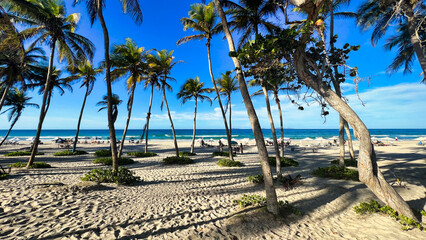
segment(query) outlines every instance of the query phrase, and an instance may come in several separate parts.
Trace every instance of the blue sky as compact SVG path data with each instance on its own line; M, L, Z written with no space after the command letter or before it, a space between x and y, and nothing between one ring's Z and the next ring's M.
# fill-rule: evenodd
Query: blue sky
M382 47L384 40L380 41L376 47L371 46L370 32L362 33L350 19L336 21L336 32L339 36L338 45L342 45L347 42L353 45L361 45L360 51L350 54L349 65L359 67L360 76L370 80L359 83L359 96L365 103L364 107L359 100L352 79L348 79L343 88L344 94L348 99L350 104L364 121L369 128L426 128L426 110L426 85L419 83L421 70L416 58L412 74L404 75L401 71L391 75L385 73L386 67L391 63L395 53L386 51ZM193 41L177 47L176 40L194 33L190 30L185 32L179 20L187 15L190 4L201 1L184 0L176 1L165 0L149 1L140 1L144 17L143 25L137 26L129 16L122 14L119 0L108 2L104 13L109 31L111 44L123 44L126 38L132 38L138 45L148 49L152 48L174 50L175 60L184 60L173 69L172 75L177 81L172 83L173 91L167 95L176 129L191 129L192 125L194 102L187 102L184 106L176 99L176 94L186 79L199 76L208 88L213 86L209 75L205 41ZM53 96L52 103L44 123L44 129L75 129L85 90L79 88L80 84L75 82L73 94L68 92L61 97L56 91ZM320 116L321 109L314 103L304 103L305 111L299 111L283 94L281 98L284 112L285 128L338 128L338 115L330 108L330 115L325 119ZM106 112L97 112L96 104L106 92L106 85L101 75L96 83L94 90L88 98L81 126L84 129L107 129L107 121ZM71 7L71 0L66 0L68 14L78 12L82 14L77 32L92 40L97 48L94 61L96 66L103 58L103 33L98 21L91 27L84 4ZM232 62L228 55L228 46L222 36L216 36L212 42L212 56L213 70L216 77L225 71L234 69ZM136 91L130 129L143 128L149 101L149 91L138 85ZM217 102L211 106L207 103L199 103L198 128L224 128ZM233 126L237 128L251 128L239 92L233 94ZM154 94L153 115L150 128L170 128L166 110L160 111L161 96L158 92ZM124 128L127 115L126 106L128 96L124 80L120 80L113 84L113 92L118 94L124 101L120 107L116 128ZM35 129L38 121L39 110L26 108L14 129ZM263 128L270 128L263 97L254 97L253 101L258 113ZM6 129L10 126L4 113L0 118L0 129ZM40 104L42 97L35 92L29 95L33 97L32 102ZM272 103L276 126L279 125L278 112L274 103Z

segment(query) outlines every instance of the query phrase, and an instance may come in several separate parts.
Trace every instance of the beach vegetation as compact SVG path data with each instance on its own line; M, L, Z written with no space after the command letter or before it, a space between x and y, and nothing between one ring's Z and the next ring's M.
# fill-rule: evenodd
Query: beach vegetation
M311 174L316 176L319 177L325 178L340 179L356 181L359 181L359 175L357 170L349 169L345 167L341 167L334 165L327 167L320 167L314 170Z
M97 158L93 160L93 163L101 164L106 165L111 165L113 164L112 159L112 157L100 157L102 158ZM133 159L125 157L121 157L119 158L118 159L118 164L120 165L124 165L133 164L135 161Z
M94 154L95 156L100 157L108 157L112 155L112 152L109 150L103 149L101 150L97 150Z
M248 176L248 181L255 184L259 184L264 182L264 176L262 175L252 175Z
M43 162L33 162L33 164L28 168L51 168L51 165L47 163ZM17 162L10 165L8 166L11 168L23 168L27 167L27 164L22 162Z
M2 180L6 179L9 175L8 173L0 173L0 180Z
M80 178L83 181L91 181L101 183L114 183L122 185L133 185L137 182L141 181L140 177L139 176L135 176L135 173L129 169L120 167L118 170L108 169L94 169L90 172L85 174L85 176Z
M345 166L350 167L357 167L357 163L359 163L355 160L351 159L344 159ZM337 160L333 160L332 159L331 164L338 165L339 165L339 159L335 159Z
M262 196L254 194L252 195L243 194L243 195L240 199L234 200L234 204L236 204L243 208L250 206L265 206L266 204L266 198Z
M228 151L224 151L220 152L221 151L216 151L212 153L214 157L215 156L220 156L225 157L229 156L229 152ZM233 152L233 156L236 156L235 152L234 154Z
M184 151L182 151L178 154L180 154L180 156L193 156L198 155L196 153Z
M151 157L159 155L153 152L128 152L127 155L137 158Z
M62 150L64 151L57 152L52 155L57 156L66 156L79 155L83 155L88 154L88 152L81 150L77 150L73 152L72 150Z
M299 164L298 162L291 158L286 157L282 157L280 158L281 166L284 167L288 167L293 166L297 167ZM276 164L276 158L274 157L270 157L268 158L270 166L274 167Z
M224 158L225 159L220 159L217 163L218 166L227 167L240 167L244 165L244 164L238 161L236 161Z
M232 71L226 71L225 73L221 73L221 77L217 79L216 80L218 90L221 96L225 97L227 100L224 109L225 113L229 112L228 118L229 126L229 135L232 136L232 106L231 97L232 93L238 90L239 90L238 83L236 79L236 75L232 76L230 75L234 72Z
M14 152L10 152L5 154L5 156L30 156L31 154L31 152L29 151L16 151ZM40 155L44 155L44 153L42 152L38 152L35 154Z
M163 159L163 161L166 165L177 164L181 165L186 164L190 164L194 163L194 160L184 156L180 156L178 157L174 156L170 156Z

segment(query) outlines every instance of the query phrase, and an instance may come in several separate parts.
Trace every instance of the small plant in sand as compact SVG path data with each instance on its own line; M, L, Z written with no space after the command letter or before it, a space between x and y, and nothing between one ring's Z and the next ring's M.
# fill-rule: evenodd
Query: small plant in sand
M281 167L286 167L293 166L297 167L299 164L298 162L291 158L286 157L282 157L280 158L281 162ZM277 166L276 165L276 160L275 156L272 156L268 158L270 166L273 167Z
M220 159L217 163L218 166L227 167L240 167L244 165L244 164L238 161L234 161L229 159Z
M254 194L252 195L248 195L244 194L240 199L236 200L234 200L234 204L238 204L240 207L244 208L248 206L265 206L266 204L266 198L262 196Z
M344 159L345 166L350 167L348 166L353 167L357 167L357 162L356 160L348 159ZM339 159L335 159L337 160L333 160L332 159L331 164L338 165L339 163Z
M139 177L134 175L135 173L126 168L121 167L116 171L112 169L94 169L83 177L81 177L81 180L86 181L91 181L101 183L113 183L125 185L132 185L138 181L141 181Z
M355 212L362 215L374 213L382 213L388 215L392 218L394 219L402 225L402 230L410 230L416 228L421 229L419 230L425 231L426 229L422 224L417 222L413 219L410 218L403 215L399 215L395 210L388 206L387 205L381 206L380 203L374 200L370 200L370 202L369 203L365 202L361 202L359 206L355 206L354 209Z
M301 179L302 178L300 174L299 174L294 178L290 175L280 177L278 180L283 186L285 190L290 190L297 186L302 184Z
M31 154L31 152L29 151L17 151L15 152L11 152L4 155L6 156L30 156ZM45 154L41 152L37 152L36 155L43 155Z
M262 175L252 175L248 176L248 181L255 184L259 184L264 182L264 176Z
M35 162L29 167L32 168L51 168L51 165L47 163L43 162ZM15 162L17 163L14 163L8 166L11 168L23 168L27 166L27 163L19 162Z
M157 156L157 154L153 152L128 152L127 155L138 158L150 157Z
M213 156L221 156L225 157L229 156L229 152L228 151L224 151L220 152L221 151L215 151L214 153L213 151ZM233 153L233 157L234 156L237 154Z
M359 176L358 171L350 169L343 167L341 167L334 165L331 166L322 168L320 167L312 172L311 174L316 176L319 177L325 178L340 179L348 180L359 181Z
M57 156L67 156L78 155L82 155L89 154L85 151L79 150L77 150L74 152L73 152L70 150L62 150L64 151L57 152L52 155Z
M195 161L187 157L181 157L171 156L163 159L164 163L168 165L175 164L191 164Z
M112 165L112 158L110 157L101 157L103 158L98 158L94 160L93 159L93 163L99 163L105 165ZM119 157L121 158L118 158L118 164L120 165L124 165L133 164L134 162L134 160L130 158L123 157Z
M285 201L281 201L280 199L279 203L280 211L284 212L285 213L289 212L290 213L297 215L302 215L302 212L298 209L290 204L287 200Z
M0 180L6 179L9 175L8 173L1 173L0 176Z
M102 150L99 150L94 153L95 156L100 157L110 157L112 156L112 152L109 150L105 150L106 149Z
M182 151L183 152L179 152L179 154L181 157L184 156L194 156L197 154L195 153L194 153Z

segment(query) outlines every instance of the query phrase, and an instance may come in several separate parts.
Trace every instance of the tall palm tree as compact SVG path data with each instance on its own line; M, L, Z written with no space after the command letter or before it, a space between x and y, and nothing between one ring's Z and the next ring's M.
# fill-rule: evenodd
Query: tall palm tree
M264 185L266 194L267 204L267 210L275 215L279 215L279 207L276 193L270 166L268 162L268 154L263 135L258 118L249 94L242 70L242 67L237 57L232 57L233 62L237 72L237 77L240 91L245 104L252 128L253 132L255 138L260 160L265 183ZM215 5L222 23L224 33L227 40L230 52L234 52L236 51L232 35L228 26L227 20L221 4L220 0L214 0Z
M202 94L211 92L211 90L207 88L203 88L204 86L204 82L200 82L200 80L198 76L193 79L191 78L186 81L177 95L178 98L182 100L182 104L186 103L189 99L194 99L195 103L194 111L193 136L191 146L191 153L194 153L194 148L196 132L196 122L197 110L198 98L202 103L204 100L209 101L211 105L212 103L211 99L207 96Z
M117 94L113 94L112 97L112 102L111 100L112 106L113 122L114 124L117 119L118 115L118 107L122 102L122 101ZM103 110L108 109L108 97L106 94L104 97L103 95L103 100L98 102L96 105L97 106L102 106L100 107L102 108L98 109L98 112Z
M229 109L229 131L231 138L232 136L232 117L231 119L232 114L231 95L231 94L239 89L238 86L237 79L236 81L236 76L231 77L232 71L225 71L227 72L221 74L221 78L220 78L216 80L220 94L226 97L227 99L226 108L225 106L225 111L226 113Z
M163 99L161 107L165 104L168 112L168 116L170 121L173 135L174 144L176 152L176 156L179 157L179 151L174 127L172 118L168 104L166 96L166 89L171 90L171 86L168 84L168 80L175 80L174 78L170 77L172 68L181 61L174 61L174 57L172 55L174 51L172 49L170 52L165 49L160 51L156 50L156 54L148 54L147 58L151 71L155 72L150 74L157 74L160 76L161 92Z
M1 113L2 114L6 112L10 112L8 117L9 121L13 120L10 127L8 131L1 142L0 141L0 146L5 142L11 131L14 126L19 119L21 115L23 110L28 106L39 108L38 104L28 102L33 98L27 96L25 92L23 90L19 90L15 88L14 91L10 92L6 101L5 106L9 106L11 107Z
M146 62L146 57L147 53L143 47L139 47L128 37L125 44L119 45L114 45L111 56L111 66L115 68L111 73L111 77L113 81L123 77L127 77L127 89L130 93L130 95L127 106L128 110L128 114L125 128L123 132L122 141L119 150L118 157L121 157L124 144L128 128L130 122L135 91L136 85L142 81L144 75L146 75L148 70L148 66Z
M118 170L118 165L117 150L115 130L113 118L112 94L111 81L110 67L109 46L109 35L105 20L103 14L103 9L106 5L106 0L74 0L74 5L84 1L86 2L86 6L91 20L92 26L97 17L98 18L103 29L104 41L105 66L106 78L107 90L108 106L107 111L109 132L111 141L112 163L113 161L112 167L114 170ZM137 24L142 24L142 12L139 5L138 0L120 0L123 8L123 13L130 13L134 19Z
M73 80L81 79L82 81L80 88L85 87L86 89L78 121L75 139L74 140L72 152L75 152L76 150L80 128L83 113L88 95L90 95L93 89L96 80L96 76L103 72L103 68L94 68L91 62L87 60L82 62L76 67L69 66L68 71L72 74L69 78Z
M195 31L199 32L199 34L188 36L178 40L177 45L185 43L192 40L196 40L206 39L207 43L206 42L208 56L209 70L211 78L216 94L221 111L225 127L227 137L229 156L230 159L233 160L232 148L231 143L231 137L228 126L226 118L226 114L220 98L220 94L215 81L213 72L212 68L210 48L211 44L211 40L213 36L221 32L222 27L217 22L217 14L215 10L213 2L208 5L202 4L195 4L191 5L189 13L189 18L182 18L181 22L184 26L184 31L191 28Z
M50 55L45 88L40 114L38 127L31 155L28 162L27 167L30 167L34 161L38 146L39 140L44 118L47 110L46 103L49 93L48 89L53 71L53 64L56 46L58 51L59 61L66 59L69 65L75 65L80 60L93 57L94 44L86 38L76 33L75 32L80 16L79 14L75 13L66 16L66 11L64 3L59 0L41 0L37 1L15 0L3 0L12 13L22 16L16 19L32 26L20 32L24 38L36 37L32 44L45 43L49 44L50 50Z
M145 127L146 131L145 134L145 153L149 152L148 151L148 141L149 129L149 125L151 114L151 110L153 98L154 88L158 90L160 90L161 85L159 79L159 75L153 71L151 72L150 70L150 74L148 74L147 78L144 83L144 88L146 88L150 87L151 89L150 97L150 101L148 110L147 115L147 119Z

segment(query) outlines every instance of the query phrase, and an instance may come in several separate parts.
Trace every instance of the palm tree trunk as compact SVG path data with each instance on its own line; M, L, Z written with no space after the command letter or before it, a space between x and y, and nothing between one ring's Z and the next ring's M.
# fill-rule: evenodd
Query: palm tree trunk
M339 147L340 151L339 154L339 166L343 167L344 166L345 166L344 160L345 158L345 146L344 129L344 121L343 117L339 114Z
M78 140L78 139L80 128L81 121L83 113L85 106L85 105L89 90L89 85L86 85L86 91L83 102L82 107L80 113L79 119L78 121L76 133L75 140L74 140L72 152L74 153L76 151L76 147Z
M231 99L231 95L230 93L228 97L229 109L229 130L231 138L232 138L232 117L231 119L232 113Z
M16 123L19 118L21 114L19 112L18 114L15 118L10 127L8 131L4 137L4 139L0 142L0 146L5 142L9 135L12 129Z
M7 83L2 96L0 102L0 112L2 108L6 99L7 95L12 84L11 85L11 81L7 81L9 82Z
M110 137L112 157L112 166L113 170L118 170L118 164L117 149L116 136L113 117L112 110L113 112L112 99L112 92L111 83L110 70L109 47L109 36L107 27L104 19L102 9L103 9L102 2L104 1L97 1L98 7L97 5L98 12L97 12L99 20L103 30L104 38L105 69L106 73L107 93L107 108L108 124Z
M150 102L148 111L147 116L146 130L145 143L145 153L149 152L148 151L148 138L149 128L149 124L151 112L151 110L153 98L154 85L151 86L151 91Z
M235 67L237 71L237 77L241 94L245 104L252 128L258 150L260 161L261 159L262 172L264 176L264 183L266 195L267 203L267 210L275 215L279 215L279 208L275 189L272 176L271 169L268 162L268 155L259 121L252 103L242 71L242 68L237 58L233 57L232 58ZM230 52L235 52L235 47L232 36L229 29L225 14L222 8L222 5L219 0L214 0L215 5L221 20L224 32L228 42Z
M276 168L277 178L281 178L282 174L281 169L281 161L279 147L276 134L276 130L275 127L271 110L269 98L267 89L266 88L264 85L262 78L261 81L262 88L264 95L267 109L269 121L270 121L271 129L273 138L275 154L276 164Z
M230 160L234 161L233 156L231 141L231 137L228 126L226 118L226 114L225 114L223 106L221 100L219 91L217 87L216 82L214 78L211 61L210 43L210 39L207 39L207 46L208 56L209 70L212 81L217 97L218 101L221 111L224 122L227 138L228 148L229 156Z
M128 115L125 128L123 132L123 134L119 150L118 157L120 158L122 155L122 153L124 145L127 132L131 117L133 101L134 99L134 95L136 84L137 83L133 83L133 84L129 101L128 110ZM135 79L134 77L133 79Z
M284 137L283 118L282 111L280 103L280 98L279 100L278 93L276 92L274 92L274 97L278 108L280 119L280 124L281 142L281 156L284 157L284 149L285 151L284 144Z
M197 97L195 97L195 107L194 112L193 129L193 134L191 148L191 153L194 153L195 135L196 137L196 123L197 107Z
M166 92L163 86L163 100L165 104L167 109L168 115L171 125L173 136L174 144L177 158L178 156L179 158L179 150L177 142L175 130L171 114L169 108L166 96ZM165 75L164 77L164 81L166 81L167 77Z
M33 163L35 159L36 154L38 150L38 146L44 118L47 112L46 105L46 103L48 100L48 96L50 96L50 92L49 87L52 73L53 65L55 50L56 39L52 39L51 50L48 69L47 77L45 85L43 97L42 104L40 111L39 121L35 138L32 148L31 156L30 157L26 167L29 168ZM47 105L48 107L50 104Z
M346 133L348 140L348 144L349 152L351 160L355 160L355 156L353 146L352 138L348 123L345 120L344 124Z

